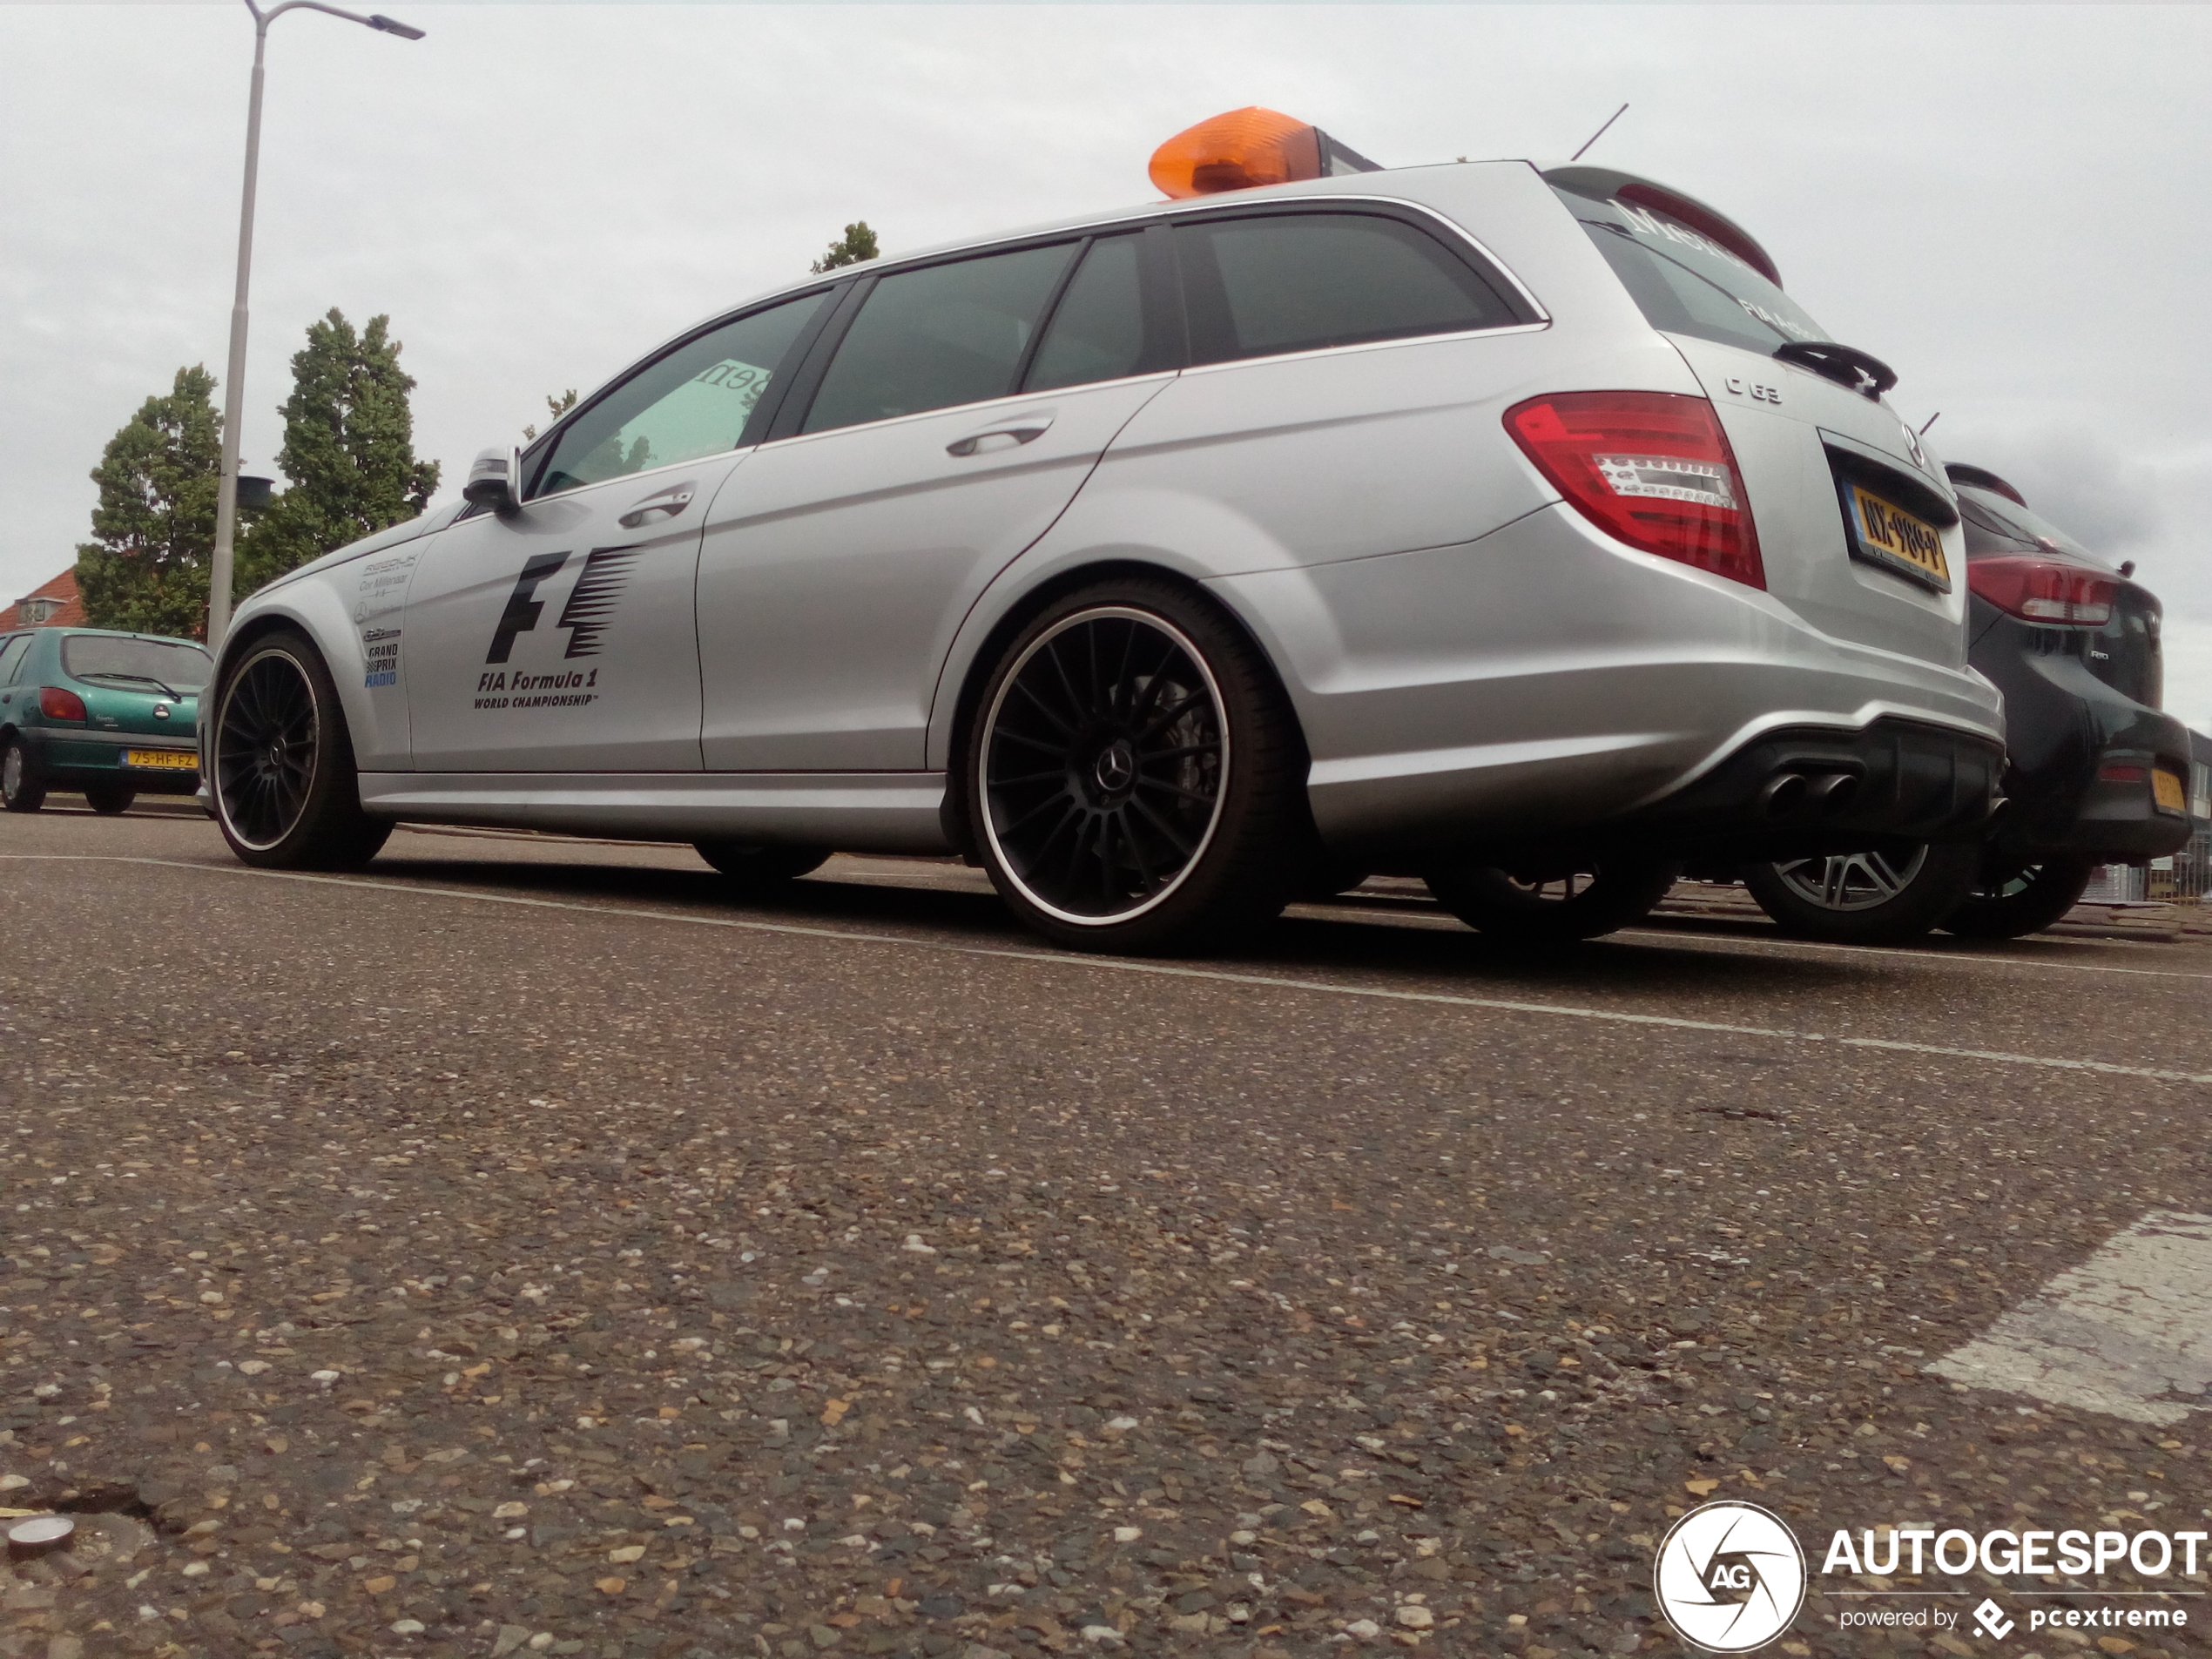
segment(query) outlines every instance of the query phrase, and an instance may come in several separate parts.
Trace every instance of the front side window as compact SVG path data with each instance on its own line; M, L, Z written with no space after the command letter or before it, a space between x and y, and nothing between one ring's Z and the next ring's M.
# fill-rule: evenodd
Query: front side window
M801 429L820 431L1008 395L1045 306L1074 252L1073 243L1029 248L892 273L877 281L836 351Z
M753 411L789 351L829 298L825 291L752 314L700 335L654 362L595 401L560 431L532 495L540 496L730 450L738 445Z
M212 675L211 659L205 650L193 644L117 636L71 635L61 642L61 667L72 678L111 684L119 688L191 694L204 687Z
M1182 224L1176 233L1192 336L1192 361L1206 362L1505 326L1523 320L1496 287L1424 230L1385 215L1332 212L1235 217Z
M1711 237L1649 207L1615 199L1600 200L1554 186L1561 199L1572 210L1653 327L1770 354L1781 343L1829 340L1830 335L1777 285Z
M1131 233L1095 241L1055 309L1026 381L1026 390L1039 391L1121 378L1138 373L1144 361L1146 341L1141 280L1141 235Z

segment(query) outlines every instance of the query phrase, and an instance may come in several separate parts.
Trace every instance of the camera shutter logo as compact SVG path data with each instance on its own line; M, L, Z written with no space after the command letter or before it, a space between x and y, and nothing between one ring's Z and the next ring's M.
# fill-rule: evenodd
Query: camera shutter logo
M1770 1512L1753 1505L1723 1501L1701 1506L1679 1519L1660 1544L1654 1577L1656 1597L1676 1631L1690 1644L1712 1653L1746 1653L1767 1645L1788 1629L1802 1606L1806 1593L1807 1567L1802 1550L1786 1524Z

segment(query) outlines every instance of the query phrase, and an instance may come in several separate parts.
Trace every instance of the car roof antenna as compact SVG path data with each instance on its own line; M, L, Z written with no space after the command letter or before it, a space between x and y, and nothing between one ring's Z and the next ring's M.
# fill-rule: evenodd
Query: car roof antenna
M1570 165L1581 158L1630 106L1625 102L1569 158Z
M1942 411L1939 410L1927 420L1919 429L1918 435L1924 435L1940 417Z

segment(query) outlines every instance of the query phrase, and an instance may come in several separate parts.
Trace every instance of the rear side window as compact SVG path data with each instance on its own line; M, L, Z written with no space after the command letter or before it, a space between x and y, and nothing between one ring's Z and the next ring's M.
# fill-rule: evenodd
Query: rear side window
M1524 320L1493 284L1432 235L1399 219L1378 214L1328 212L1235 217L1183 223L1175 231L1191 332L1191 360L1202 363L1510 325Z
M836 350L800 429L814 432L1004 396L1015 390L1015 377L1052 293L1074 254L1076 243L1025 249L896 273L878 280Z
M722 325L676 348L597 400L560 431L535 494L543 496L730 450L738 445L753 411L799 334L829 298L826 291L784 303Z
M1121 378L1138 373L1144 361L1146 341L1141 280L1141 235L1133 233L1103 239L1093 244L1055 310L1026 382L1026 390L1037 391Z
M1735 254L1700 232L1648 206L1584 196L1555 186L1556 192L1576 217L1654 327L1768 354L1787 341L1829 340L1831 336L1777 286Z
M30 636L25 633L0 642L0 685L12 684L20 671L26 656Z
M113 684L121 688L190 694L204 687L211 675L211 660L206 650L188 644L116 636L71 635L61 644L61 664L64 673L77 679Z

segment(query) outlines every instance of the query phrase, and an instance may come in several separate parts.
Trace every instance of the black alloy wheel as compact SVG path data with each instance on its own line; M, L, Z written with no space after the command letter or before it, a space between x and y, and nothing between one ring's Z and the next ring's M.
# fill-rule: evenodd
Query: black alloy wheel
M20 737L10 737L0 744L0 804L9 813L32 813L41 810L48 790L44 770Z
M1013 644L984 694L971 744L971 817L994 884L1026 921L1056 940L1086 948L1144 951L1178 948L1280 909L1291 890L1297 826L1305 822L1296 725L1267 665L1245 637L1202 601L1168 583L1132 580L1073 594L1040 617Z
M361 809L357 772L338 694L320 656L304 637L286 629L264 636L246 649L223 681L212 733L209 770L218 822L233 849L245 862L264 867L330 869L356 867L374 856L389 833L390 824L368 818Z
M699 855L723 877L728 889L740 893L770 892L815 870L830 857L828 850L801 846L748 843L723 840L705 840L693 843Z
M2044 930L2063 918L2080 900L2100 866L2088 857L2060 857L2030 865L1994 867L1987 862L1964 901L1940 924L1945 931L1961 937L1989 939L2017 938Z
M1439 902L1467 925L1491 937L1527 944L1571 942L1609 934L1643 918L1668 894L1681 873L1679 862L1644 858L1610 859L1586 868L1562 873L1521 873L1488 866L1458 866L1430 870L1423 878Z
M87 786L84 792L86 801L94 813L102 815L119 815L126 813L136 799L136 791L123 784L97 784Z

